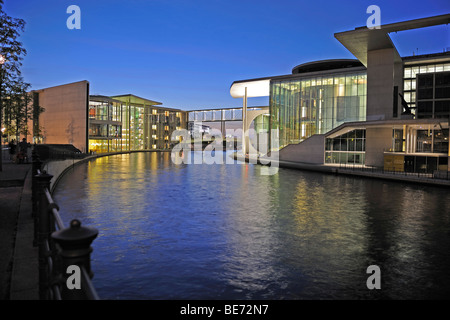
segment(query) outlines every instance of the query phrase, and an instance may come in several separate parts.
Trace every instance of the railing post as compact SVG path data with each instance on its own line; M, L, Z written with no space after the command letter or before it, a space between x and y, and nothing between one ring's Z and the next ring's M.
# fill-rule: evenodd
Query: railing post
M91 269L91 252L93 251L91 244L98 234L98 229L87 227L82 227L80 220L71 220L70 227L65 229L54 232L52 235L53 240L60 246L61 250L59 253L62 261L61 265L62 269L60 271L64 280L62 288L61 295L63 300L79 300L86 299L86 295L83 289L69 289L67 283L68 274L67 272L67 268L72 265L76 265L82 268L83 266L91 279L93 276Z
M39 294L41 300L46 300L48 297L48 282L49 278L47 261L48 255L46 243L49 239L50 233L48 202L46 198L45 189L49 189L51 180L54 176L47 174L45 171L36 176L36 185L38 193L38 210L39 208L38 217L38 233L39 269Z

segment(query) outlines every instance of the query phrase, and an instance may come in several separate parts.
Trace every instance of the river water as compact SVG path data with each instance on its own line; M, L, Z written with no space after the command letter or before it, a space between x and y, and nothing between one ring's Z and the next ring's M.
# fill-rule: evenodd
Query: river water
M92 267L94 274L93 281L101 298L106 299L332 299L450 299L450 193L444 188L318 173L280 168L276 175L262 175L262 166L249 164L173 164L168 151L109 156L78 165L60 180L54 195L66 225L75 218L99 230L99 237L93 242ZM367 268L373 264L380 268L381 289L369 290L366 283L368 278Z

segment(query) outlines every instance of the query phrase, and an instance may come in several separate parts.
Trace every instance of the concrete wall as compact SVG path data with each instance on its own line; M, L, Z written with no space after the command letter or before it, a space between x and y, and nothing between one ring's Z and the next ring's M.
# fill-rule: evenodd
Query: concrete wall
M91 159L95 159L96 157L97 156L93 156L83 159L56 160L48 162L43 166L43 170L44 170L49 174L53 175L53 177L50 183L50 191L53 192L55 188L57 183L65 172L69 169L71 168L78 163L81 162L87 161Z
M279 155L280 161L289 161L306 163L317 164L323 164L324 162L325 135L316 134L298 144L292 144L287 146L280 150Z
M87 137L88 133L87 120L89 89L89 84L87 80L59 86L38 90L39 96L39 105L46 110L40 115L39 124L42 128L42 132L44 137L43 143L50 144L72 144L83 152L86 152L88 147Z
M367 166L371 166L384 167L384 151L392 147L392 128L366 128L366 158L365 163Z
M394 93L394 86L398 86L399 92L402 93L402 62L400 56L394 47L390 49L373 50L368 52L367 73L367 108L366 115L367 121L378 120L384 120L393 119ZM398 117L401 113L401 103L397 95L398 108Z

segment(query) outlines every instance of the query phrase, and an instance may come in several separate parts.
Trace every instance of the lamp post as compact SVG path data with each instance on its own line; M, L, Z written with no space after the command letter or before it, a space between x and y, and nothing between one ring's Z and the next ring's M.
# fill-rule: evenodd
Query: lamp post
M0 55L0 126L1 128L2 120L2 113L3 109L2 102L2 93L3 73L3 65L6 61L5 57L1 54ZM3 131L1 131L0 134L0 172L2 171L3 163Z

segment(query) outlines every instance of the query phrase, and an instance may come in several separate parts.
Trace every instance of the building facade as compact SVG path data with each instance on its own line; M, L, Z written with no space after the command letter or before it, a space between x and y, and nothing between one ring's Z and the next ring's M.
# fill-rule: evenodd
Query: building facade
M47 144L71 144L84 153L92 152L100 153L145 150L166 150L171 148L176 141L170 141L173 131L186 128L186 112L178 109L166 108L159 102L139 97L131 94L114 96L89 95L89 81L83 81L34 91L34 106L39 106L44 108L38 119L33 119L34 127L40 127L40 134L27 137L29 141Z
M390 170L413 172L432 172L436 170L449 170L450 62L450 52L446 52L401 58L388 33L450 23L450 14L438 16L384 25L377 29L362 27L349 31L335 34L336 39L358 59L329 60L310 62L295 67L290 75L235 81L229 91L234 98L242 98L245 107L250 97L269 96L270 110L270 128L279 131L280 160L294 161L318 164L344 164L380 167Z
M293 74L287 77L279 77L271 79L270 88L270 112L271 116L270 129L279 129L279 147L301 142L315 134L323 134L333 129L347 121L363 121L366 117L366 92L367 76L365 68L356 60L330 60L304 64L293 68Z

